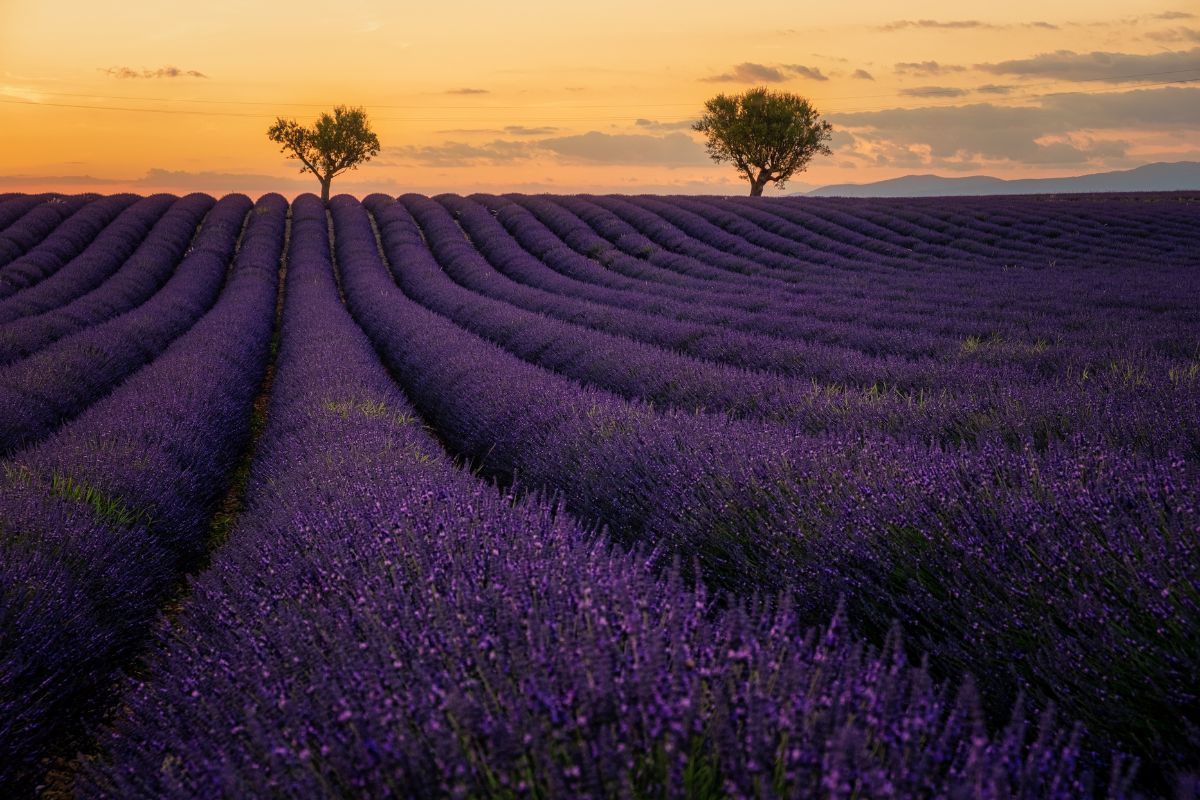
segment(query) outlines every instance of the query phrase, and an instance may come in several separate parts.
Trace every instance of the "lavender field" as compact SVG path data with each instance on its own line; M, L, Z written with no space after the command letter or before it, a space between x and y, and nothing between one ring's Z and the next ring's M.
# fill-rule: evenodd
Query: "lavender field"
M1200 774L1200 194L1167 193L911 199L477 195L317 197L0 195L0 797L1035 798L1194 796Z

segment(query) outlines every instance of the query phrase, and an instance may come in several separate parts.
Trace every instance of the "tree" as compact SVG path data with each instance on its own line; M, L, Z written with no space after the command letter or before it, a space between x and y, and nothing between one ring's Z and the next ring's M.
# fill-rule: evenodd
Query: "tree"
M288 157L300 160L304 165L299 172L311 172L318 177L322 188L322 200L328 202L331 182L333 177L366 161L379 152L380 144L376 134L370 130L365 109L336 106L333 115L323 113L312 128L303 127L294 120L279 117L267 132L269 139L282 145L281 152L289 153Z
M704 115L692 128L706 135L708 154L717 162L731 161L750 182L750 196L761 196L767 184L774 181L780 189L797 171L802 171L815 154L831 154L828 144L832 126L821 118L806 98L786 92L771 92L761 86L733 96L720 94L706 102Z

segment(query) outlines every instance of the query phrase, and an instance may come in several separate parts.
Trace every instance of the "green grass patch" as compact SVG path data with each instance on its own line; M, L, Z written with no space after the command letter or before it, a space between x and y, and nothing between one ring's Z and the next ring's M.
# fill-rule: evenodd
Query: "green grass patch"
M151 525L153 521L151 509L127 505L121 498L89 483L77 480L72 476L56 471L52 474L49 490L51 496L72 502L79 502L90 506L96 518L100 521L122 527L132 527L138 525Z

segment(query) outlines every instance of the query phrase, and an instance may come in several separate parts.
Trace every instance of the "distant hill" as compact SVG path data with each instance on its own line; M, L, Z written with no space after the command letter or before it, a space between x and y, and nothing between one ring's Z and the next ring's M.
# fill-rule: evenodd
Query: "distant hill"
M930 175L914 175L865 184L841 184L826 186L807 192L806 196L880 197L910 197L1097 192L1200 190L1200 162L1152 163L1129 170L1089 174L1076 177L1008 180L987 176L952 178Z

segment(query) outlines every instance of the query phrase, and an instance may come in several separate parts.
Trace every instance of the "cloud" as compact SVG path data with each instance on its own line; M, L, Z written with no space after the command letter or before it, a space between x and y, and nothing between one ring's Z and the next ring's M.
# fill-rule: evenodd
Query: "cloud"
M968 92L963 89L953 87L933 86L922 86L903 89L899 93L905 96L922 98L941 97L958 97L966 95Z
M737 65L727 72L700 79L706 82L778 83L789 80L789 75L817 81L826 81L830 79L819 68L798 64L771 66L750 62L744 62Z
M531 143L498 139L481 145L452 141L437 145L409 146L386 148L381 152L383 166L397 166L414 162L423 166L455 167L506 164L531 158L535 153Z
M975 65L977 69L995 74L1019 75L1025 77L1042 77L1070 81L1101 81L1115 83L1142 80L1146 77L1200 68L1200 46L1186 51L1176 51L1141 55L1137 54L1106 52L1077 53L1067 50L1039 54L1030 58Z
M690 130L695 122L691 120L671 122L662 122L660 121L640 118L635 121L635 126L652 130L666 131L683 130Z
M894 65L894 70L896 74L928 76L939 75L951 72L963 72L966 68L960 65L941 64L936 61L928 60L920 62L899 62Z
M1035 105L1004 106L988 103L835 114L828 115L836 129L850 129L857 152L875 155L876 163L909 166L917 153L925 166L1004 161L1041 165L1082 163L1122 158L1129 147L1128 142L1098 139L1091 131L1186 131L1200 126L1200 89L1167 87L1123 92L1088 93L1078 92L1046 96Z
M106 186L123 182L89 175L75 175L71 176L57 175L44 175L0 174L0 186L11 187L24 187L41 186L50 187L72 185Z
M1172 11L1168 11L1150 16L1154 19L1165 20L1195 19L1196 15L1188 12Z
M802 65L786 65L785 68L794 74L798 76L818 81L826 81L830 79L823 74L819 68L814 68Z
M899 20L876 27L883 31L895 31L913 28L924 29L991 29L999 26L978 20L965 20L943 21L928 19L918 20Z
M536 136L545 135L557 132L559 128L551 126L531 127L516 125L510 125L503 128L466 128L444 129L437 130L436 133L443 135L486 135L499 136L503 135L522 136Z
M465 87L446 90L445 93L455 95L473 95L490 94L490 90L478 88Z
M1008 94L1015 90L1017 87L1010 85L984 84L975 89L976 92L984 94L994 94L1001 95Z
M1078 128L1101 128L1184 129L1200 127L1200 89L1173 87L1165 87L1160 89L1146 89L1123 92L1112 92L1092 94L1080 92L1051 95L1042 100L1043 107L1062 118L1066 124Z
M559 128L551 126L529 127L518 125L509 125L504 127L503 132L509 135L520 136L541 136L557 132Z
M750 62L744 62L735 66L728 72L703 78L701 80L707 82L782 82L788 79L781 69Z
M1161 31L1154 31L1146 33L1146 38L1160 42L1200 42L1200 29L1184 27L1174 27L1169 29Z
M177 193L202 192L218 195L234 192L245 193L254 196L273 191L292 196L300 193L317 191L319 186L312 175L283 177L275 175L205 171L197 172L152 168L139 178L104 178L86 175L29 176L25 175L0 176L0 186L47 187L94 187L98 190L117 191L131 191L140 193L165 192ZM334 187L337 191L362 193L395 190L395 181L367 180L348 174L335 180Z
M710 160L704 148L694 138L682 133L671 133L661 137L638 134L609 134L592 131L585 134L539 140L538 145L551 151L567 160L577 162L615 164L681 166L708 164Z
M1025 24L1025 27L1035 28L1049 30L1059 30L1061 26L1044 21L1034 21Z
M855 70L850 77L856 79L868 80L875 81L874 77L868 72L865 70L860 68Z
M145 69L137 70L125 66L117 67L101 68L100 71L119 79L144 79L189 77L198 78L208 78L207 74L194 70L184 70L177 67L168 65L154 70Z
M244 192L265 191L264 187L278 187L277 191L283 192L288 190L309 191L316 182L315 177L309 176L302 178L284 178L276 176L256 174L228 173L209 171L194 172L156 168L152 168L136 183L152 188L212 192Z
M690 136L676 132L661 136L642 134L613 134L591 131L583 134L518 141L499 138L481 145L453 141L435 145L384 148L380 166L397 166L414 163L425 166L454 167L507 164L538 159L572 163L627 165L690 166L710 163L703 147Z

